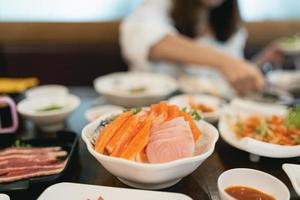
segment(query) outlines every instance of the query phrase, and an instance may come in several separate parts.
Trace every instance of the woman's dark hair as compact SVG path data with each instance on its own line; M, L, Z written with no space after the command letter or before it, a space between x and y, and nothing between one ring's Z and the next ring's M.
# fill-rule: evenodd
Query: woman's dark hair
M238 9L236 0L225 0L219 7L213 8L210 12L209 20L209 24L217 40L222 42L227 41L230 37L238 28L240 21L240 17ZM201 0L174 0L174 5L171 11L171 16L175 22L175 26L180 33L189 37L196 37L197 33L196 30L196 26L199 14L199 13L203 7Z

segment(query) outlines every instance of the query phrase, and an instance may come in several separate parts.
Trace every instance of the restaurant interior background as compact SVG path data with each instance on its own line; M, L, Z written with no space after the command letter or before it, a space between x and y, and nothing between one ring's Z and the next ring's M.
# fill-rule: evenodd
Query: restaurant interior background
M94 78L104 74L116 71L123 71L127 69L126 64L122 58L118 41L120 20L128 15L143 0L37 0L0 0L0 76L23 77L33 76L39 78L42 84L55 83L69 85L91 85ZM244 22L249 34L245 55L249 57L273 40L283 36L290 36L300 31L300 1L292 0L239 0L239 5Z

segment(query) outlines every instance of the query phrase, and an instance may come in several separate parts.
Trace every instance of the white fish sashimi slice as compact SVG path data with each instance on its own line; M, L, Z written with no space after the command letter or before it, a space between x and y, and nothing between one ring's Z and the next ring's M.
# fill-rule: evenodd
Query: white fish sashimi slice
M181 117L161 124L162 130L159 125L153 130L157 130L156 132L151 129L150 137L148 145L146 151L148 159L150 163L161 163L175 160L183 158L193 156L195 149L195 144L191 130L188 123Z
M163 129L155 131L151 130L153 129L150 130L151 134L151 136L154 135L159 135L169 132L174 132L180 134L180 132L179 131L175 131L173 130L178 130L178 129L182 130L182 129L184 130L189 128L189 124L187 123L185 124L180 124L176 125Z
M147 152L148 160L152 163L161 163L175 160L187 157L193 156L195 145L193 141L189 141L187 138L175 137L171 139L163 139L150 143L147 148Z
M189 126L185 126L179 125L178 126L173 128L169 128L166 130L155 132L150 135L149 142L153 142L157 140L168 138L170 139L174 137L191 138L193 138L192 134L183 134L183 132L189 130L191 133L191 130Z

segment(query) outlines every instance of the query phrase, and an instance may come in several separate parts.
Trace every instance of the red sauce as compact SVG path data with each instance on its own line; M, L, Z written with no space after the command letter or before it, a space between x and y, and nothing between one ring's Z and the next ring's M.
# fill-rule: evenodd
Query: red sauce
M225 192L238 200L277 200L272 196L256 189L248 187L242 186L233 186L225 188Z

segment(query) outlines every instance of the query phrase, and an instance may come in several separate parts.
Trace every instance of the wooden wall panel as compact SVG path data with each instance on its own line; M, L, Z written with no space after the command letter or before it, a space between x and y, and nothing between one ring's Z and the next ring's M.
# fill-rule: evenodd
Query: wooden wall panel
M116 71L123 71L127 69L126 65L121 56L120 49L118 42L119 36L119 26L120 22L93 23L0 23L0 76L10 76L17 77L38 76L43 84L52 83L57 83L69 85L91 85L94 78L101 75ZM288 22L267 22L245 23L246 28L248 29L249 37L247 45L247 51L252 52L263 47L265 45L278 37L287 36L300 32L300 21L290 21Z

